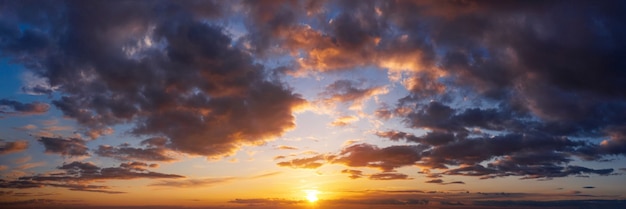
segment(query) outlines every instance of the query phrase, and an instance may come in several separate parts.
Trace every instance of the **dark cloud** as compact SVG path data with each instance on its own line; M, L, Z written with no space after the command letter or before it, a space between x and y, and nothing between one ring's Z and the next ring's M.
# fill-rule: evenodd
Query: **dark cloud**
M0 99L0 115L13 114L39 114L46 113L50 109L50 105L45 103L37 102L28 103L24 103L17 101L6 99Z
M390 173L384 172L386 173L379 173L373 174L369 176L369 179L374 180L408 180L413 179L408 176L409 175L398 173Z
M164 146L167 141L165 138L151 138L145 140L140 143L144 145L148 146L144 148L139 148L131 147L131 145L126 143L115 147L107 145L100 145L94 153L98 155L104 157L110 157L122 161L138 160L143 161L160 161L169 162L174 161L177 159L171 156L176 152Z
M22 140L10 142L5 142L4 140L0 139L0 155L8 154L22 151L28 148L29 144L28 141L24 141Z
M430 183L443 185L454 184L466 184L462 181L445 182L441 179L434 179L424 182L426 183Z
M88 149L86 145L86 141L82 139L78 138L65 138L45 137L41 137L38 141L44 145L46 153L50 153L57 154L64 156L89 156Z
M428 181L424 182L426 183L430 183L441 184L444 182L442 179L433 179Z
M29 176L23 176L18 179L18 181L12 182L16 186L11 188L20 188L22 184L31 187L53 186L60 187L67 187L73 190L81 191L86 190L97 190L95 192L102 192L100 190L106 189L109 187L87 186L82 186L78 185L74 186L66 186L73 182L77 182L83 185L90 182L108 180L119 180L145 178L155 179L166 178L183 178L183 176L172 174L165 174L147 170L148 164L139 162L122 163L119 167L113 167L101 168L90 162L84 162L74 161L74 162L57 167L63 172L58 173L44 174Z
M210 4L199 6L191 2L130 2L123 4L95 4L78 1L68 1L61 4L47 5L12 3L12 7L5 7L1 13L15 21L3 26L7 34L3 34L2 55L25 66L46 80L51 86L55 86L62 96L52 103L67 116L87 128L86 133L92 138L111 133L111 126L123 123L131 123L134 135L163 137L167 139L167 146L181 152L210 156L221 156L230 154L243 145L256 145L281 135L287 130L294 127L293 109L306 102L281 82L267 73L263 66L255 63L250 55L231 45L232 40L221 27L206 23L206 18L217 18L220 6ZM23 8L24 12L14 11L10 8ZM84 18L85 14L97 18ZM37 19L41 16L51 17L44 19ZM20 29L18 25L30 25Z
M123 163L118 167L101 168L90 162L80 162L76 161L58 167L61 172L19 177L17 180L10 180L0 179L0 188L9 188L24 189L31 188L54 187L64 188L75 191L93 192L111 194L120 194L125 192L111 190L110 186L94 185L89 183L110 180L136 179L141 178L160 179L167 178L184 178L184 176L154 172L148 170L148 168L158 167L158 164L149 164L141 162L133 162Z
M585 186L581 188L588 189L593 189L597 187L591 186Z
M383 171L392 171L396 168L406 166L415 165L415 163L421 159L420 153L426 148L422 146L393 146L382 148L376 147L378 146L367 144L356 144L343 148L341 152L333 159L332 163L338 163L353 167L369 167L381 169Z
M350 169L345 169L340 172L342 173L349 174L349 178L354 179L362 178L364 176L363 171Z

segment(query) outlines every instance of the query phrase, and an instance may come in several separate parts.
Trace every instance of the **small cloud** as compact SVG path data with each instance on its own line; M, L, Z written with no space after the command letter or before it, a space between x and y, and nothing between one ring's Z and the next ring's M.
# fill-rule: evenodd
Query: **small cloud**
M434 179L432 180L427 181L424 183L429 183L442 184L444 181L441 179Z
M41 114L46 112L50 109L50 105L45 103L37 102L27 103L23 103L18 101L5 99L0 99L0 114L22 115L37 114Z
M462 181L445 182L441 179L435 179L427 181L424 183L431 183L443 185L454 184L466 184Z
M318 155L311 157L294 159L277 163L277 165L284 167L301 168L313 169L323 166L326 161L325 157L322 155Z
M342 173L349 174L349 178L354 179L362 178L364 176L362 171L359 170L345 169L340 172Z
M22 140L11 142L4 142L4 141L0 139L0 155L8 154L22 151L28 148L29 144L28 141Z
M591 186L585 186L581 188L588 189L593 189L597 187Z
M279 145L281 146L276 147L276 149L281 150L298 150L298 148L291 146L283 145Z
M342 116L338 118L334 121L330 123L332 124L330 125L338 127L343 127L348 125L356 121L358 121L358 118L354 116Z
M408 175L399 173L376 173L378 174L373 174L369 176L369 179L374 180L408 180L413 178L409 178Z

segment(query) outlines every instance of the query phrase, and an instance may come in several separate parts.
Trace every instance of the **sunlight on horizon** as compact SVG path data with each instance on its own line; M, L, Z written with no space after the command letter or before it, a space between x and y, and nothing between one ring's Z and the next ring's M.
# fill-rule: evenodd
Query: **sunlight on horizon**
M320 193L318 190L304 190L304 191L306 194L306 198L309 202L313 203L319 200L320 199L316 196Z

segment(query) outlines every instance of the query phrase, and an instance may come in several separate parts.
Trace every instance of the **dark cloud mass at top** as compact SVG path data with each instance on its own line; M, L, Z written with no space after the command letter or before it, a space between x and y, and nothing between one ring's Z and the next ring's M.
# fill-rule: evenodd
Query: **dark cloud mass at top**
M20 62L38 75L43 77L53 86L58 86L63 96L52 102L66 116L73 118L89 129L88 136L94 138L111 132L109 126L128 123L134 126L132 134L165 137L169 140L168 146L183 152L211 156L228 155L243 144L258 144L269 138L277 136L294 127L292 109L305 101L279 81L269 77L263 66L254 63L249 55L231 45L231 39L220 26L206 23L202 19L218 15L217 6L205 1L203 5L210 9L203 10L184 2L156 1L117 1L113 2L79 1L47 2L29 1L7 1L2 8L2 54Z
M296 126L292 112L306 100L280 80L281 76L304 76L308 73L359 72L360 67L375 67L388 70L389 80L405 87L409 93L392 105L383 105L375 114L385 119L398 118L410 129L427 131L421 136L408 131L377 130L379 138L408 143L386 147L362 143L345 147L337 153L287 160L277 165L298 168L317 168L326 163L342 164L348 167L370 167L384 172L368 176L380 180L409 179L405 174L395 173L397 168L416 165L441 170L431 176L460 175L488 178L514 176L532 179L594 174L610 175L613 168L588 168L570 164L576 160L603 160L626 154L626 5L623 1L467 1L250 1L237 2L147 1L5 1L0 8L0 53L45 79L60 95L51 104L88 129L91 138L110 133L109 127L120 124L131 124L131 134L161 139L158 145L150 144L145 148L102 146L94 153L122 160L173 161L165 152L172 151L215 157L230 154L242 145L259 145ZM320 94L325 102L358 104L361 100L389 92L381 86L367 86L346 78L331 84ZM218 22L243 13L245 34L237 38ZM261 65L262 61L286 55L293 57L287 68L276 69ZM42 141L48 151L53 153L52 145L81 144L77 141ZM360 170L345 169L352 179L364 176ZM14 101L1 100L19 112Z

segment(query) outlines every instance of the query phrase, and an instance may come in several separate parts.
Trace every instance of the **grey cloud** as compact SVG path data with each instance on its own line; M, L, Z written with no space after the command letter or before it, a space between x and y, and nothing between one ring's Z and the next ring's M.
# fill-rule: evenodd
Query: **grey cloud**
M41 137L38 141L44 145L46 153L51 153L58 154L64 156L89 156L88 149L86 145L86 141L82 139L78 138L65 138L45 137Z
M27 103L23 103L18 101L6 99L0 99L0 114L6 115L7 114L39 114L47 112L50 108L50 105L45 103L37 102Z
M145 161L160 161L169 162L174 161L177 159L171 156L174 151L165 147L166 139L162 138L153 138L142 141L141 144L148 146L145 148L138 148L132 147L128 144L122 144L116 147L107 145L100 145L94 153L100 156L106 157L110 157L122 161L136 160Z
M231 45L232 40L221 27L209 24L203 20L219 17L219 5L169 1L113 3L102 4L93 2L68 1L61 4L47 5L25 3L13 3L2 11L3 15L12 18L14 24L6 25L8 33L3 35L7 40L0 46L3 50L3 56L22 64L49 82L49 86L55 86L62 96L52 102L65 116L72 118L88 129L86 133L93 138L112 133L109 127L124 123L132 124L134 135L166 138L168 147L186 153L210 156L221 156L230 154L243 145L259 144L278 136L295 126L292 110L306 102L276 78L272 78L264 67L254 62L252 56ZM30 28L20 29L17 24L31 24ZM95 18L82 18L87 14ZM37 19L41 16L51 17L46 19ZM13 12L12 8L24 9Z
M413 179L408 176L409 175L398 173L377 173L369 176L369 179L374 180L406 180Z

